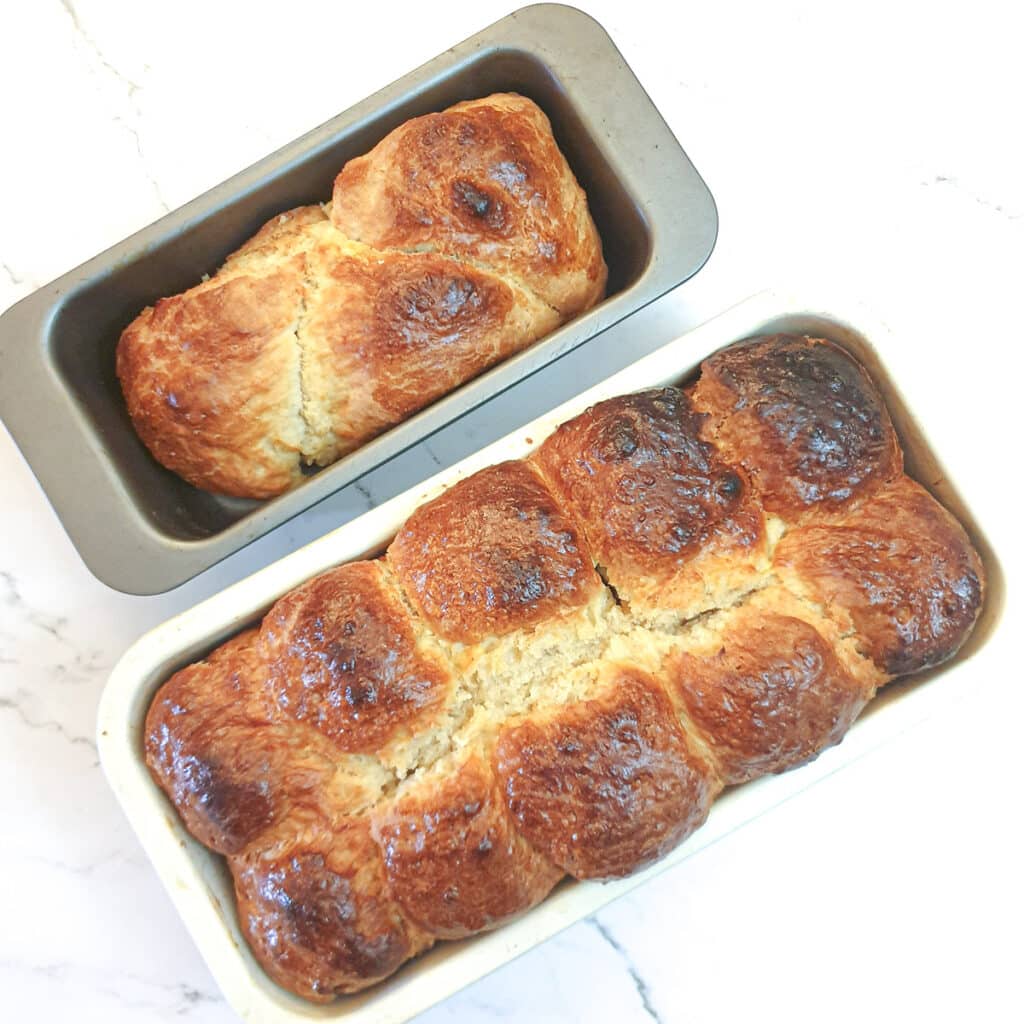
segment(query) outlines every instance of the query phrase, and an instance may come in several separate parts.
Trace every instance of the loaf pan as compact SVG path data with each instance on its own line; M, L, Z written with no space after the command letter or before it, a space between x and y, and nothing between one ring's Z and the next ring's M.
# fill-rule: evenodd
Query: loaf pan
M514 13L164 218L21 301L0 318L0 413L89 569L110 587L150 595L178 585L463 415L686 280L704 264L716 242L717 214L711 194L602 27L581 11L558 5L537 5ZM194 285L276 212L329 198L334 177L346 161L371 149L387 133L410 118L497 91L515 91L534 99L550 118L556 138L584 189L603 241L609 272L607 300L309 479L291 492L266 502L215 496L195 488L157 464L134 433L114 373L114 352L120 332L146 305Z
M229 1002L244 1019L265 1024L327 1019L353 1024L399 1024L603 906L920 721L944 701L966 692L983 671L1003 602L1003 577L991 550L880 360L892 342L885 328L855 306L808 306L776 293L764 293L683 336L532 423L416 487L290 555L149 633L125 654L104 691L99 713L98 742L104 770L126 813ZM151 779L142 758L144 716L156 689L175 670L203 655L242 628L255 623L278 597L329 566L379 553L414 509L453 483L487 465L524 456L558 425L601 399L646 388L680 383L694 372L702 359L736 339L781 331L825 337L843 346L866 366L884 396L904 448L907 469L961 520L981 555L988 578L987 600L973 635L956 657L940 668L891 684L873 701L842 742L805 767L726 790L714 803L707 823L666 858L632 877L608 883L563 882L546 901L514 922L488 934L436 946L369 991L315 1007L277 987L259 968L239 930L230 875L222 860L190 837L170 804Z

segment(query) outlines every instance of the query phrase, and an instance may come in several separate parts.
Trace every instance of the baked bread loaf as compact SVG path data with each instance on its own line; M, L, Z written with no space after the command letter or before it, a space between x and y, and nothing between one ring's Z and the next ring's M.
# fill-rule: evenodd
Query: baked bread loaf
M331 203L294 209L270 221L207 281L146 309L122 332L115 365L134 428L156 459L197 487L233 496L264 498L282 493L302 480L302 465L325 466L601 300L608 275L584 193L553 138L549 120L532 101L513 94L497 94L407 121L364 156L348 162L337 177Z
M144 742L148 766L194 836L226 858L235 879L241 927L268 973L292 992L321 1001L371 985L432 943L489 929L535 905L564 876L601 879L627 875L669 851L701 824L721 788L801 764L838 741L880 685L949 658L969 635L983 602L983 565L957 520L903 472L901 450L884 404L865 371L830 341L773 335L740 343L710 357L690 389L663 388L604 401L556 429L527 459L492 466L456 484L410 516L382 557L332 568L277 601L261 622L166 681L149 708Z

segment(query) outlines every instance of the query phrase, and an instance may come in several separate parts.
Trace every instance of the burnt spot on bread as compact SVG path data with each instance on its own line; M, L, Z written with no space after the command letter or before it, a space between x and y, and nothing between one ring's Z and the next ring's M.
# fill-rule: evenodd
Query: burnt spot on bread
M716 483L717 492L720 498L725 502L732 502L738 500L742 494L743 488L743 482L739 474L731 470L726 470L718 479Z
M493 926L541 901L563 874L520 836L511 820L491 766L474 755L446 778L425 780L380 814L374 824L374 834L381 848L391 893L413 920L440 938L459 938Z
M870 498L828 519L793 530L783 538L776 553L776 566L838 616L848 617L865 652L883 672L896 676L935 666L953 656L970 634L982 606L985 571L963 528L926 490L904 476Z
M575 523L565 515L534 471L524 462L508 462L482 471L461 482L415 512L399 532L388 551L388 559L410 600L435 631L449 640L469 642L523 628L583 604L601 589L590 556Z
M672 704L655 680L634 669L617 666L600 696L507 726L500 734L495 749L495 763L510 810L524 836L561 868L576 878L605 878L625 876L668 852L702 823L720 783L703 757L692 749L676 718Z
M771 772L781 772L813 758L826 747L839 741L872 693L866 685L854 679L837 658L831 645L808 623L795 618L741 607L732 614L721 633L721 644L717 651L702 655L683 653L672 659L666 669L667 679L675 686L689 716L711 746L724 782L731 785Z
M703 417L693 410L684 392L666 387L601 402L559 428L533 456L558 496L582 522L596 558L606 568L610 582L627 594L631 577L671 576L700 551L715 543L751 548L761 540L763 525L760 511L752 502L745 472L720 460L713 446L699 436Z
M639 446L639 440L632 420L626 416L619 416L613 420L606 432L608 447L606 456L616 460L628 459L634 456Z
M350 879L327 869L321 853L295 855L267 870L259 880L258 897L283 924L285 933L298 946L312 951L329 947L328 958L361 977L373 978L389 972L404 958L405 946L401 933L394 929L384 929L376 934L364 935L354 923L358 921L360 908Z
M486 217L491 208L492 202L490 196L479 190L470 183L461 179L454 182L452 188L454 198L457 204L468 209L471 214L479 218Z
M438 257L425 254L391 261L371 268L371 276L359 284L370 305L371 318L344 340L347 345L356 342L358 365L374 374L373 398L397 421L487 367L505 352L493 344L513 310L515 296L507 283L484 272ZM340 301L352 302L352 292L348 289L339 294ZM509 337L509 345L520 341Z
M730 346L706 360L692 394L695 406L710 416L704 432L752 475L767 510L787 515L812 506L835 507L895 477L903 470L900 448L885 405L866 372L839 347L827 341L775 334Z
M424 276L401 282L395 292L395 310L401 312L411 328L392 332L386 339L406 348L426 340L426 332L413 329L411 325L424 326L432 332L445 321L455 321L463 314L478 311L485 300L485 289L467 277L442 274L429 274ZM386 309L386 293L377 301Z
M279 714L314 727L347 753L375 751L398 731L423 723L444 700L451 680L446 668L418 649L409 616L398 598L386 589L377 563L362 562L342 566L318 577L281 599L265 617L259 637L269 668L268 690Z
M494 232L500 232L507 227L506 207L499 198L467 179L456 179L451 186L452 198L454 207L459 214L470 217Z

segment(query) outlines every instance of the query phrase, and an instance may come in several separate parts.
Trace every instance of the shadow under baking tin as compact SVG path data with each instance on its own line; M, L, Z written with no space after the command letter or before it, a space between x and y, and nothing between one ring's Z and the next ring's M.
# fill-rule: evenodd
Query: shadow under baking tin
M0 411L88 567L109 585L134 593L156 593L177 585L439 430L676 286L700 269L713 249L718 217L710 193L603 29L579 10L541 4L511 15L19 303L0 320L0 382ZM394 128L413 117L502 90L531 97L550 118L556 140L585 191L603 243L609 278L605 301L321 471L312 471L298 488L266 502L226 497L199 490L156 463L133 430L113 368L119 334L146 305L195 285L276 213L330 198L334 177L348 160L368 151Z

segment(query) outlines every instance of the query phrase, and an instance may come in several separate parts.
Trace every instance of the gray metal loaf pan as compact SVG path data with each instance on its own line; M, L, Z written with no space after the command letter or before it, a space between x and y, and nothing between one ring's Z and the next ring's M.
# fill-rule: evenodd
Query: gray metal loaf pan
M130 593L155 594L178 585L388 460L680 284L699 270L714 248L718 216L709 191L605 31L590 16L561 5L537 5L512 14L251 167L19 302L0 318L0 413L89 569L108 585ZM516 91L537 101L552 121L555 136L585 190L603 241L609 272L608 297L600 305L322 471L285 495L263 502L221 497L198 490L157 464L133 432L114 373L114 352L121 331L146 305L194 285L277 211L329 198L333 179L346 161L369 150L393 128L412 117L497 91Z

